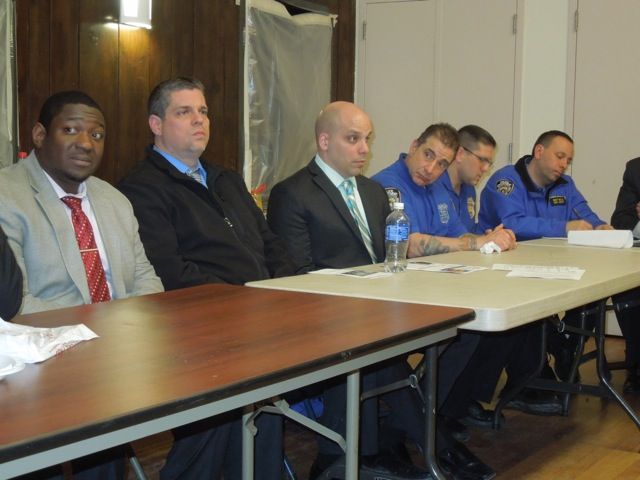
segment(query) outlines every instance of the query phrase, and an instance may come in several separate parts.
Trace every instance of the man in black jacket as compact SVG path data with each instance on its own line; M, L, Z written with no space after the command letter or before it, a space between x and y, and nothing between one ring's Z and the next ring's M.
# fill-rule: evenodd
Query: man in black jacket
M203 84L196 79L178 78L162 82L152 92L149 99L149 124L155 143L146 150L146 157L118 186L131 202L140 225L140 234L148 257L167 290L171 290L208 283L226 283L240 285L246 282L293 274L293 270L283 244L269 228L262 213L256 206L241 177L235 173L199 159L209 140L209 119ZM174 431L175 442L161 473L161 479L214 478L240 478L240 412L235 412L228 416L195 423ZM280 479L282 464L282 419L276 415L262 414L257 418L256 479Z
M9 320L18 313L22 299L22 274L11 249L8 244L4 231L0 227L0 317L4 320Z
M381 185L360 174L366 163L372 126L370 119L360 108L350 102L334 102L325 107L316 120L315 130L317 153L308 165L274 187L269 200L268 219L270 226L285 242L299 274L323 268L346 268L384 261L385 253L384 239L385 219L390 211L388 198ZM414 390L404 388L382 396L389 409L382 430L378 431L377 399L370 399L362 403L360 419L360 478L426 479L431 477L427 472L413 465L404 454L402 442L406 439L422 444L424 436L423 414ZM485 480L495 476L494 472L446 432L444 426L439 425L437 447L441 464L456 478ZM345 434L345 382L335 380L324 385L325 412L320 420L325 426ZM406 377L406 364L400 358L367 370L361 379L365 390L391 383ZM312 467L310 479L322 478L338 469L341 461L341 449L331 441L320 437L318 455ZM441 362L439 374L448 378L449 371Z
M616 316L625 340L625 362L627 366L627 377L623 387L624 393L640 393L640 323L638 319L640 312L640 307L637 303L640 299L640 289L635 289L620 294L613 297L613 301L616 306ZM611 220L611 225L617 229L633 230L634 238L640 238L640 157L627 162L623 177L623 182L619 192L614 213Z

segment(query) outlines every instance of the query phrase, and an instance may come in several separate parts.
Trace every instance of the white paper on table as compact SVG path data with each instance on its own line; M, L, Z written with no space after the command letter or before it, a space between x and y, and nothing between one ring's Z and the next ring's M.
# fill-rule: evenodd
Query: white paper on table
M0 354L6 355L26 363L35 363L43 361L61 352L70 348L80 342L99 337L95 333L83 324L51 328L39 328L11 323L0 319Z
M562 279L579 280L586 271L577 267L567 266L552 266L530 265L502 264L493 264L492 270L509 271L507 277L543 278L548 279Z
M333 269L328 268L308 272L312 274L329 275L337 275L348 276L353 278L370 279L381 278L386 277L392 275L392 274L388 272L378 271L371 271L359 269L350 268L340 269Z
M423 261L412 261L408 263L407 270L415 270L437 272L447 273L464 274L488 269L486 267L476 266L468 266L460 264L450 264L434 263Z
M584 231L569 231L567 239L569 244L573 245L618 248L631 248L633 245L633 233L629 230L588 230Z

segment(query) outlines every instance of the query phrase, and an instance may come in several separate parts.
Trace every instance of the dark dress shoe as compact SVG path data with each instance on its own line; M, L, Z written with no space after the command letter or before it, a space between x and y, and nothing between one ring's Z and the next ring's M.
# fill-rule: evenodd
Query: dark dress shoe
M433 480L433 478L427 471L416 466L410 463L406 463L392 456L384 454L379 455L361 456L358 478L361 480ZM345 479L345 456L327 455L318 454L311 468L309 475L310 480L322 480Z
M557 395L551 392L529 389L523 389L518 395L506 404L504 408L522 411L522 412L537 415L558 415L562 414L563 408L563 404Z
M454 418L442 415L438 415L437 422L438 420L437 426L441 431L445 430L457 441L465 443L470 439L470 432L463 423Z
M495 477L496 473L479 459L463 445L458 443L458 444L445 448L438 453L438 460L442 469L456 480L489 480Z
M472 401L468 407L468 415L464 417L460 420L464 425L475 426L483 428L493 428L494 411L486 409L478 401ZM501 412L499 422L499 426L503 427L506 420L504 416Z
M635 370L628 370L627 373L627 377L624 383L623 388L623 393L633 393L635 394L640 393L640 378Z
M364 456L360 459L359 480L433 480L433 477L427 471L412 464L404 462L390 455L378 454L380 455Z

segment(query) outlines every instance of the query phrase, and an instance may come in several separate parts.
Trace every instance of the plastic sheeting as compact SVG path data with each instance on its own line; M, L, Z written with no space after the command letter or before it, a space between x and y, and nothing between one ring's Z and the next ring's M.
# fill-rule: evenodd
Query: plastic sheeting
M14 136L12 131L13 127L13 117L14 113L13 104L13 81L11 51L11 47L13 43L13 4L11 0L0 0L0 167L7 166L11 164L15 161L14 146L13 147Z
M307 13L293 16L288 13L283 5L271 0L252 0L247 3L245 57L245 151L244 178L250 190L269 190L274 184L290 175L310 161L316 151L314 125L318 112L330 101L331 75L331 47L334 16Z

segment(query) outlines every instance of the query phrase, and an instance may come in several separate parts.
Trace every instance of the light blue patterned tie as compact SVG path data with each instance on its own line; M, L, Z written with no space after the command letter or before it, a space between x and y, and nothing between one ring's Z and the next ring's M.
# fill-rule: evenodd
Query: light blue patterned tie
M371 235L367 223L358 206L355 197L353 185L349 179L342 182L341 186L346 198L347 205L359 229L363 241L373 263L377 262L376 256L373 249Z
M192 170L188 170L186 173L187 175L201 184L204 185L202 177L198 168L197 167Z

